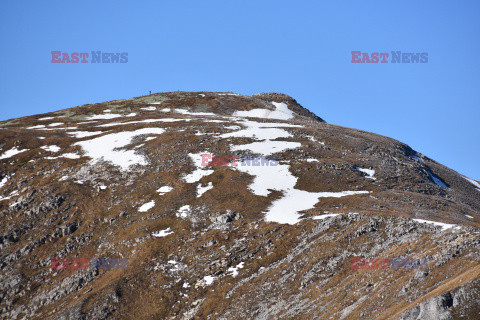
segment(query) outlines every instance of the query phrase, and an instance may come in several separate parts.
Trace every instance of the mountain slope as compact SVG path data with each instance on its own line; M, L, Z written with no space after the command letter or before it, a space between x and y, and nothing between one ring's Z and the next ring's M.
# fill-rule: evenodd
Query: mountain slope
M395 140L375 134L328 124L286 95L271 93L247 96L230 93L192 92L173 92L82 106L50 113L0 122L0 269L0 308L3 318L54 319L283 319L416 319L471 318L478 314L480 185ZM52 269L52 257L66 260L102 258L127 259L127 268L81 268ZM429 268L356 268L352 263L354 257L386 259L427 259Z

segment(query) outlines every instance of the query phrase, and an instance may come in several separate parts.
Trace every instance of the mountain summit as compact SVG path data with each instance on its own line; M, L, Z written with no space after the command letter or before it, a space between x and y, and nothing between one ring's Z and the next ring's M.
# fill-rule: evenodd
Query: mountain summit
M480 311L480 184L438 163L398 141L372 133L329 124L285 94L268 93L246 96L233 93L195 92L170 92L88 105L0 122L0 312L4 319L401 319L477 319Z

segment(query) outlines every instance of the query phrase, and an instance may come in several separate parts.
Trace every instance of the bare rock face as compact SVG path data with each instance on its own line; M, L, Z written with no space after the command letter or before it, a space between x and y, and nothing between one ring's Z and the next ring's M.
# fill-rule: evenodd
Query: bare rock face
M171 92L82 106L50 113L0 122L0 313L3 319L420 319L478 319L480 300L480 184L440 164L396 140L370 133L329 124L285 94L268 93L246 96L233 93L193 92Z

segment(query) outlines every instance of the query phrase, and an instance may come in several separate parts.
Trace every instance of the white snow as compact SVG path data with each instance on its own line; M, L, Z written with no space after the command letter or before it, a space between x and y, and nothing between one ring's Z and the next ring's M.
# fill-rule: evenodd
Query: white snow
M190 214L191 210L191 209L189 205L185 205L181 207L180 207L177 213L176 212L176 216L181 218L185 218Z
M205 97L205 94L198 94L202 97Z
M244 267L244 262L240 262L236 267L229 267L229 270L228 268L227 272L231 272L231 274L234 278L235 277L237 276L239 272L238 273L238 269L240 269Z
M62 125L64 125L64 123L52 123L47 125L50 127L54 127Z
M197 198L201 197L204 193L213 188L212 182L210 182L204 187L202 187L200 183L197 187Z
M92 115L86 118L85 120L104 120L118 118L123 116L119 114L114 114L108 113L106 114Z
M366 174L368 176L364 177L367 178L375 180L377 179L374 177L375 171L374 169L369 169L356 167L357 170Z
M81 156L77 154L71 153L66 153L59 156L60 157L71 159L77 159L81 158Z
M0 156L0 160L3 159L7 159L12 157L16 155L29 150L30 149L24 149L20 150L16 147L12 148L13 149L8 150L1 155Z
M214 277L210 275L208 275L204 277L204 282L205 280L206 285L211 285L214 281Z
M304 161L311 162L319 162L319 160L317 159L307 159Z
M191 119L168 118L167 118L164 118L160 119L150 119L134 121L119 123L121 122L116 122L99 125L96 127L108 127L120 125L138 124L145 123L165 122L171 122L186 121L190 121Z
M299 127L296 125L278 123L262 123L254 121L242 121L239 123L247 127L241 130L227 133L219 136L220 138L245 137L265 141L260 141L242 145L234 145L230 148L234 151L243 150L248 150L254 153L265 155L284 151L288 149L294 149L300 147L302 143L283 141L271 141L278 138L288 138L293 136L285 130L275 127Z
M45 125L38 125L36 126L28 127L25 129L39 129L46 128Z
M6 175L0 182L0 189L5 186L8 181L8 177Z
M74 132L67 132L67 134L75 137L79 139L82 138L91 136L95 136L103 133L105 132L93 132L81 131L78 131Z
M152 106L148 107L143 107L139 109L147 111L152 111L156 110L156 107Z
M160 188L156 191L161 195L162 195L169 192L173 190L173 188L169 186L164 186Z
M51 152L57 152L61 150L61 148L55 145L51 145L49 146L45 146L39 147L46 151Z
M191 285L187 282L186 282L181 286L184 288L189 288L190 286Z
M172 110L169 108L164 108L159 111L165 112L169 112Z
M301 211L313 208L318 201L318 198L333 197L337 198L340 197L358 194L369 193L369 191L355 191L331 192L323 192L315 193L291 188L286 190L283 197L273 202L266 213L265 220L273 222L293 224L299 222L299 216L298 212Z
M294 113L290 110L288 108L286 104L282 102L283 103L272 102L276 108L274 111L266 109L254 109L247 111L235 111L233 116L246 117L251 117L271 119L288 120L294 117Z
M183 178L184 181L188 183L193 183L197 182L202 178L211 174L215 171L210 169L206 170L199 168L196 169L196 170L189 174L184 177Z
M16 190L12 192L7 196L5 197L0 196L0 201L12 199L11 198L18 195L20 193ZM12 204L15 205L15 204L16 203Z
M415 155L411 156L412 158L418 161L423 162L424 162L424 160Z
M299 221L299 211L310 209L319 201L319 198L332 197L339 197L369 193L369 191L353 191L331 192L311 192L300 190L294 188L298 178L292 175L289 170L289 165L280 165L274 166L242 166L232 167L237 170L247 173L255 177L249 187L253 194L261 196L268 196L271 190L283 191L283 197L274 201L267 211L264 219L268 221L293 224Z
M55 119L54 117L46 117L42 118L38 119L38 120L43 121Z
M82 156L72 153L67 153L52 157L50 156L43 158L49 160L53 160L61 158L76 159L82 158L80 157Z
M102 112L107 113L111 113L111 110L110 109L106 109Z
M175 232L171 231L170 226L169 228L152 233L153 236L156 237L164 237L169 235Z
M152 102L148 104L151 104L158 105L162 104L162 100L161 102Z
M191 112L187 110L183 109L174 109L174 112L186 115L201 116L219 116L214 113L204 112Z
M198 153L194 154L190 153L189 156L192 160L196 168L193 172L183 177L183 180L188 183L195 183L205 176L211 175L214 171L215 170L207 169L202 169L205 168L201 166L202 160L201 154L205 154L209 152L200 152L202 153Z
M424 223L433 224L437 226L441 226L442 230L446 230L452 228L457 229L461 229L461 227L457 225L453 224L450 224L433 221L421 219L412 219L415 221L420 223Z
M137 164L146 166L147 162L143 156L137 154L132 150L118 150L129 145L134 137L141 135L162 134L166 130L159 128L144 128L139 130L114 133L89 140L78 142L75 145L81 146L85 153L85 155L91 157L94 163L102 160L110 162L124 170L126 170L131 166Z
M471 219L475 218L474 217L470 215L464 215L467 217Z
M320 198L325 197L340 197L359 194L370 193L366 191L321 192L311 192L295 189L297 178L290 173L288 165L280 164L276 166L237 166L231 168L254 176L253 181L249 187L253 194L260 196L268 196L272 190L282 191L283 197L273 202L265 214L265 220L268 221L293 224L299 221L299 212L305 210L313 208ZM264 123L248 120L241 120L239 124L243 124L246 128L238 131L222 134L220 138L245 137L264 140L242 145L231 145L230 149L234 151L243 150L247 150L253 153L266 156L289 149L301 147L301 143L285 141L271 141L274 139L291 137L291 133L277 127L299 127L296 125L278 123ZM314 158L309 161L315 161Z
M436 176L428 170L427 171L430 177L434 182L437 185L441 187L449 189L447 185Z
M142 205L138 210L140 212L146 212L155 206L155 201L153 200L149 202Z
M331 217L335 217L340 215L342 214L334 213L329 213L331 214L326 214L319 216L314 216L313 219L316 220L321 220Z
M480 183L478 183L478 182L474 180L464 176L465 179L475 186L478 191L480 191Z

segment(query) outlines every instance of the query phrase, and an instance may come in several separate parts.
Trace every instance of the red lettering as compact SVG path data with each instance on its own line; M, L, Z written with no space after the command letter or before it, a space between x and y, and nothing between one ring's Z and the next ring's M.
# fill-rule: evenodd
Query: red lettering
M359 63L362 61L359 58L359 57L361 53L361 51L351 51L352 57L351 63Z
M61 59L60 61L59 57L61 55L61 51L51 51L52 58L51 63L61 63Z
M62 58L61 62L64 63L70 63L70 61L68 53L64 52L62 54Z
M89 53L80 53L80 58L82 58L81 63L87 63L89 62L85 59L89 57Z
M362 53L362 61L360 62L364 63L367 62L365 63L370 63L370 61L368 53Z
M381 63L388 63L388 60L385 59L389 57L389 53L383 52L384 53L380 53L380 58L382 58Z
M209 164L210 158L211 160L211 155L209 154L203 154L201 155L202 159L202 166L208 166Z
M73 54L72 52L72 58L71 62L74 63L78 63L79 61L79 54L78 52L74 52Z

